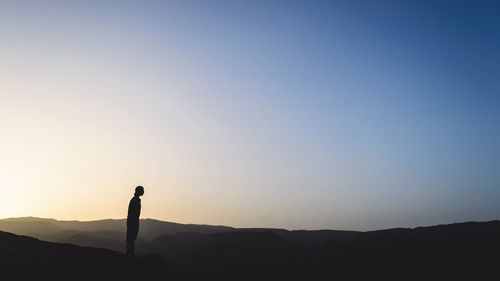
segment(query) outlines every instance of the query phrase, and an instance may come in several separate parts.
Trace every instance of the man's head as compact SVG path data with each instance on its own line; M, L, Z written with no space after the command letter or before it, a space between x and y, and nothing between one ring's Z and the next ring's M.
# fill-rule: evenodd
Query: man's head
M135 194L133 195L138 196L142 196L144 193L144 188L141 186L137 186L135 189Z

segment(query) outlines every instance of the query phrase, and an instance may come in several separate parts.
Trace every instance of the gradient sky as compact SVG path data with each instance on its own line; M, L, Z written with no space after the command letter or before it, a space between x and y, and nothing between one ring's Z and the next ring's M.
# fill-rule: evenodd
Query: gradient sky
M242 227L282 227L294 229L357 229L362 230L500 218L500 5L495 1L0 1L0 217L33 216L86 220L124 217L134 186L145 185L142 217L189 223L221 224Z

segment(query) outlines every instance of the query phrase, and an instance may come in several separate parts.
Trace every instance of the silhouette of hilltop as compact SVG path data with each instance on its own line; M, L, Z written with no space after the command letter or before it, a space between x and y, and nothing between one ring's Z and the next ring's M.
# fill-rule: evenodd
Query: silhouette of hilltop
M72 280L95 280L99 277L116 280L140 276L139 280L213 280L358 280L375 279L394 280L439 279L448 280L453 279L488 280L488 276L495 276L500 248L500 221L474 222L406 229L402 228L363 232L324 231L292 231L277 229L237 229L226 227L186 227L176 226L178 230L203 230L199 232L187 232L165 233L150 240L142 238L142 254L147 257L130 260L115 251L42 241L29 237L0 232L0 280L17 280L7 278L12 276L34 277L38 280L55 280L70 276ZM90 222L78 230L63 230L54 234L62 241L108 248L124 246L118 239L124 233L112 230L95 230ZM63 229L55 220L34 220L33 225L27 225L30 219L20 219L21 226L16 229L34 231L45 222L50 225L39 233L47 234L48 230ZM8 226L12 228L15 220L7 220ZM98 227L106 226L103 220L98 222ZM154 279L153 274L159 274L163 277ZM0 229L5 225L0 220Z
M168 269L167 263L161 258L152 259L129 258L120 253L105 249L82 247L66 244L48 242L29 237L16 235L0 231L0 280L135 280L153 280L154 275L165 274Z

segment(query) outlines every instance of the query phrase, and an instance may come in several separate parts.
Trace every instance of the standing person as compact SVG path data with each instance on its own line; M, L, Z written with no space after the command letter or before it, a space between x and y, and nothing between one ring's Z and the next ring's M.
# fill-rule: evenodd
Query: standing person
M136 186L134 196L130 201L128 209L127 224L127 238L126 236L127 241L126 254L129 255L135 255L135 241L137 238L139 230L139 220L141 208L141 201L140 196L144 195L144 188L141 186Z

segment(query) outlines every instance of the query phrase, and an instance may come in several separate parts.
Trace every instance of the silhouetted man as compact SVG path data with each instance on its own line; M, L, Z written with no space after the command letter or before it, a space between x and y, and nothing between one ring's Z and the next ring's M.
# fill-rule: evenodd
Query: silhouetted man
M134 255L135 247L135 240L137 239L139 228L139 220L141 208L141 200L142 199L138 198L144 194L144 188L141 186L137 186L135 189L135 193L133 198L130 201L128 209L127 224L127 240L126 255Z

